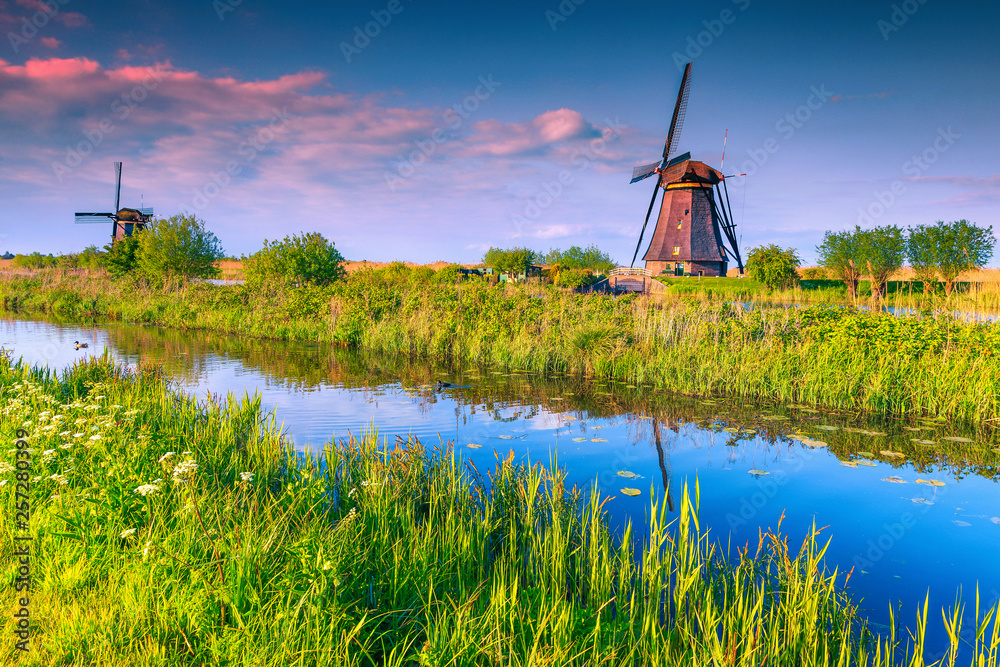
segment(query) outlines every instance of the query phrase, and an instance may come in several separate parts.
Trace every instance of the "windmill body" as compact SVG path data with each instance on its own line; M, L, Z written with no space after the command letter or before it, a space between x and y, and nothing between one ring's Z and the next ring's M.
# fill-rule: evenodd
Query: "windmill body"
M75 222L79 224L112 223L112 244L117 241L130 236L146 227L153 220L153 208L120 208L120 199L122 162L116 162L115 167L117 183L115 207L113 212L75 212Z
M633 259L633 266L658 195L662 193L662 200L650 243L643 257L646 269L655 276L663 274L709 276L726 276L730 259L734 259L742 275L743 268L723 174L705 163L692 160L689 153L670 159L677 145L685 113L690 85L691 63L685 69L661 161L636 167L633 173L632 184L656 175L655 186Z
M650 244L643 258L646 267L654 276L666 273L676 275L725 276L729 267L724 247L722 225L713 187L722 181L722 174L702 162L685 161L679 174L661 174L660 187L663 191L662 202Z

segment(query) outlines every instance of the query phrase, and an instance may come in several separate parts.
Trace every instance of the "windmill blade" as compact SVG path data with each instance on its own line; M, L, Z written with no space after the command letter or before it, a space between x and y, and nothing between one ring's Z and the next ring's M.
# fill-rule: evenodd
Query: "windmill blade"
M114 220L116 214L110 213L102 213L78 212L74 214L76 224L87 224L106 223L110 220Z
M634 168L630 184L643 180L656 173L662 162L658 161L653 163L638 166Z
M647 212L643 226L640 232L639 238L633 258L630 264L630 268L633 266L640 249L645 230L647 226L659 189L660 180L658 178L654 187L652 197Z
M667 161L670 155L676 150L685 116L690 88L690 77L692 65L690 61L686 66L677 98L671 123L665 144L663 155L663 160Z
M116 179L117 181L115 203L115 210L116 212L120 210L120 196L121 184L122 162L115 162Z

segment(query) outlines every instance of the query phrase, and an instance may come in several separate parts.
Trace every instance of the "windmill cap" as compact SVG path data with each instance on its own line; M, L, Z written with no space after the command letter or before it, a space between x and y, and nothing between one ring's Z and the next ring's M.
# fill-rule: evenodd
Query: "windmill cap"
M664 174L670 177L668 181L665 177L666 184L679 183L683 182L702 183L711 185L715 185L723 180L723 175L718 171L702 162L692 160L677 166L677 171L669 170L674 173Z

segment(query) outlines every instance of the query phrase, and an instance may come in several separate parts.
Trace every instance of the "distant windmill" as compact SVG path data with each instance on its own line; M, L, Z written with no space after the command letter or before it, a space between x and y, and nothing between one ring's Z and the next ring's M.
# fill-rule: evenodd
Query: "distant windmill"
M656 275L666 272L678 275L726 276L729 258L734 259L742 275L743 268L724 176L720 172L701 162L691 160L691 154L687 153L671 159L677 147L686 111L690 84L691 62L685 68L661 161L634 168L631 184L654 175L658 177L630 267L635 261L659 191L664 191L661 207L649 247L643 258L647 269Z
M80 224L106 223L109 219L112 223L112 243L123 238L132 236L132 234L141 230L153 219L153 208L120 208L120 199L122 162L114 162L117 182L114 213L104 212L100 213L84 212L75 212L75 223Z

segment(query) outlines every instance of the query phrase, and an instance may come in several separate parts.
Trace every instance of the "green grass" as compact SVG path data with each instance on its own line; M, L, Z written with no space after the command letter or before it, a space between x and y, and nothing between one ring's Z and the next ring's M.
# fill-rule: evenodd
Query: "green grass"
M330 288L258 291L242 286L184 284L155 288L129 281L113 282L105 278L77 278L56 272L0 278L0 300L11 313L54 313L76 318L209 330L252 337L335 342L375 353L543 373L563 372L686 393L734 395L753 399L808 403L880 414L919 415L982 423L1000 420L1000 325L963 323L947 317L901 317L837 307L743 309L719 300L574 295L552 288L491 287L483 283L437 284L419 272L393 274L385 270L360 272Z
M519 467L500 460L487 479L465 469L451 449L429 451L416 442L379 443L376 432L328 446L319 459L294 455L255 398L204 403L172 392L157 371L145 368L132 372L101 359L77 365L61 376L0 359L0 432L13 444L17 429L25 429L32 458L32 651L18 655L8 639L0 654L11 665L647 665L680 664L755 665L923 665L922 648L928 613L926 604L915 621L913 642L904 634L874 635L843 592L844 575L823 568L824 546L815 528L799 549L790 548L780 534L770 532L737 553L723 554L697 525L698 490L683 490L679 518L669 527L662 499L648 497L648 525L610 534L601 497L566 488L558 467ZM996 667L1000 648L1000 609L980 609L978 597L974 608L941 612L954 644L940 664L954 664L963 614L974 629L974 645L963 645L963 664ZM0 560L8 592L16 576L13 453L4 452ZM0 607L6 619L15 612L15 595L5 595ZM144 484L157 487L149 496L136 493Z

